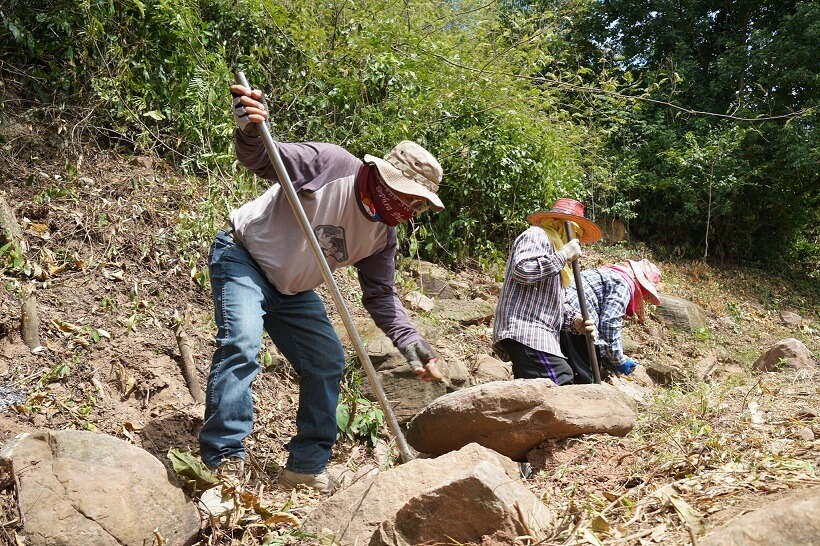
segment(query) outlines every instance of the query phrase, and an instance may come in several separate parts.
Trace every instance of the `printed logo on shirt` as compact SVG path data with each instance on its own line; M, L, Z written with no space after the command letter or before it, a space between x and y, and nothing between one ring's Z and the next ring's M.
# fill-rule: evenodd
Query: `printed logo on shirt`
M320 247L326 259L333 258L337 263L341 263L347 260L348 256L346 245L344 229L338 226L321 225L314 228L314 232L318 241Z

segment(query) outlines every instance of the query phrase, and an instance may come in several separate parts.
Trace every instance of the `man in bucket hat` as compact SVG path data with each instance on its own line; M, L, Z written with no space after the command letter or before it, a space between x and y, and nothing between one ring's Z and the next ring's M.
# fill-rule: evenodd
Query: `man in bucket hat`
M595 223L585 218L582 203L571 199L563 198L557 200L550 211L531 214L526 218L532 226L519 235L511 248L494 321L493 340L496 353L503 359L512 361L513 377L517 378L548 378L559 385L572 384L573 372L560 348L559 331L567 328L579 333L594 331L592 321L585 324L580 313L565 303L564 287L568 286L572 276L570 270L571 262L581 256L580 242L591 243L601 238L601 230ZM564 221L570 221L575 237L571 241L566 240Z
M218 336L207 384L205 418L199 437L201 457L207 467L243 477L244 439L252 430L253 410L251 383L260 369L256 359L264 329L301 378L296 420L297 432L288 444L289 457L278 482L289 488L301 484L329 493L334 486L325 469L337 434L336 410L346 354L331 324L324 305L314 289L323 282L322 273L304 237L260 137L257 124L267 122L268 111L262 92L233 84L236 154L240 163L260 177L274 183L263 195L232 211L228 225L218 232L208 254ZM395 227L428 209L439 210L445 208L437 194L443 168L431 153L415 142L402 141L382 159L368 155L363 162L339 146L325 143L277 143L278 151L331 270L350 265L357 268L364 308L406 358L420 380L442 379L436 367L437 354L407 318L393 285L397 239Z
M589 318L594 322L598 333L595 343L597 357L600 362L620 373L629 375L637 365L623 354L621 331L624 317L635 317L642 323L645 319L645 301L655 305L659 304L657 285L661 277L661 273L655 264L645 258L640 261L625 260L609 265L582 271L582 281ZM594 383L586 341L582 336L561 332L561 348L573 370L575 383ZM576 308L580 307L576 288L573 283L566 290L567 303Z

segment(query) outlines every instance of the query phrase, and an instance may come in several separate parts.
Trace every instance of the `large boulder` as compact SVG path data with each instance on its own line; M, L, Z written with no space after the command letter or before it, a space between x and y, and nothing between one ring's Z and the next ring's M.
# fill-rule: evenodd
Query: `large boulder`
M792 370L815 367L815 360L810 350L801 342L794 338L787 338L779 341L766 349L766 350L756 361L753 366L754 369L763 372L778 371L782 368L792 369Z
M624 397L615 387L605 384L555 386L549 379L519 379L508 381L498 381L473 386L440 397L416 415L408 425L407 442L421 453L438 455L452 451L474 442L494 450L514 460L524 461L529 450L548 439L558 439L592 433L605 433L617 436L625 436L635 425L635 402Z
M444 377L443 382L425 382L418 379L399 350L394 347L391 341L382 331L378 329L372 319L359 319L356 324L357 331L365 343L367 353L398 423L404 425L417 413L435 399L445 394L469 385L471 376L466 364L449 353L445 356L445 350L437 346L436 332L422 323L413 323L440 355L438 366ZM370 382L365 380L362 384L362 393L371 401L378 400ZM349 343L347 332L337 328L337 332L344 343Z
M820 541L820 487L815 487L794 493L733 520L709 534L701 542L701 546L764 546L777 545L800 546L816 546Z
M685 332L694 332L707 326L706 313L702 308L693 302L677 297L664 294L659 294L660 303L657 308L657 314L660 320L669 327Z
M444 543L454 540L462 543L480 540L481 536L505 529L515 531L527 529L536 535L552 526L552 514L522 483L517 465L506 457L476 444L472 444L437 458L417 458L369 479L359 481L330 497L310 513L303 525L304 531L324 537L325 542L343 545L412 545L426 543Z
M455 474L436 486L411 498L390 518L382 522L370 540L369 546L411 546L449 542L459 544L480 542L483 537L496 534L507 536L531 536L536 537L552 526L552 515L543 503L518 480L513 480L498 466L490 462L483 462Z
M9 461L18 483L18 495L21 513L25 514L24 532L28 546L141 546L154 543L160 535L165 546L181 546L191 544L197 539L200 527L200 518L195 506L175 482L161 462L148 452L115 437L84 431L43 431L19 435L0 452L3 461Z

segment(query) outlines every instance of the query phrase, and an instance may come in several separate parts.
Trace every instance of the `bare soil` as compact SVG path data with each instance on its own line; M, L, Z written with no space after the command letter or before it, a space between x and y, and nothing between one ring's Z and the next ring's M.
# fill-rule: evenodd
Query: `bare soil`
M182 176L154 157L138 156L74 141L55 124L33 124L17 118L1 118L0 196L10 205L24 234L26 267L14 267L6 254L0 265L0 447L19 433L45 428L94 430L134 443L169 465L169 449L197 451L197 433L203 410L189 391L204 388L215 333L210 295L203 276L210 237L221 225L222 212L207 208L213 197L205 180ZM758 374L750 366L767 345L786 337L800 338L817 356L819 351L817 290L809 292L774 273L704 261L661 260L665 292L698 303L709 316L709 330L695 333L672 332L652 317L643 325L628 323L625 333L638 344L632 353L637 362L659 362L677 371L671 384L656 386L651 404L639 406L639 427L626 438L588 437L546 443L529 453L534 472L527 485L556 513L556 532L543 544L583 544L591 531L604 544L692 544L692 522L681 516L670 497L680 498L702 514L704 531L795 489L819 484L817 370ZM284 492L274 484L287 455L284 446L293 432L298 389L292 372L266 341L274 358L254 385L257 415L254 431L247 441L255 500L271 509L302 519L321 499L305 491ZM292 518L265 527L250 519L232 526L205 522L201 544L312 544L317 542L300 534ZM440 346L470 364L479 352L492 353L485 328L442 324ZM0 471L0 544L14 544L20 528L12 480ZM363 441L342 441L334 451L332 462L356 470L375 463L380 453ZM585 251L584 268L627 257L652 257L652 251L636 243L612 246L594 245ZM21 306L26 293L35 294L42 349L33 352L21 340ZM466 268L452 274L477 294L490 298L497 281L493 273ZM174 327L181 320L191 345L199 382L186 385ZM353 277L337 271L337 280L353 314L362 314ZM802 316L802 325L788 326L779 315L785 309ZM485 544L511 543L514 537L487 537Z

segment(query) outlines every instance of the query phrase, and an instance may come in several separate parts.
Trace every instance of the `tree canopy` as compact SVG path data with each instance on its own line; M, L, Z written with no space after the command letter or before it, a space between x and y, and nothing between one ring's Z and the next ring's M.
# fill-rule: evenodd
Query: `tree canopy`
M411 254L453 263L466 259L499 260L529 213L549 206L559 196L582 200L592 215L624 219L635 236L679 254L773 261L786 255L803 264L820 260L817 108L820 75L814 55L820 44L820 6L812 2L655 2L649 5L619 0L576 0L486 3L474 1L363 2L280 0L47 0L36 5L10 0L0 10L0 73L4 82L46 119L72 120L73 131L107 145L158 152L183 169L242 177L233 160L228 88L237 70L243 70L253 85L268 92L273 135L280 140L315 140L339 143L355 154L383 154L404 137L420 142L440 158L446 174L441 194L447 209L409 225ZM231 195L225 206L235 204L246 195Z

